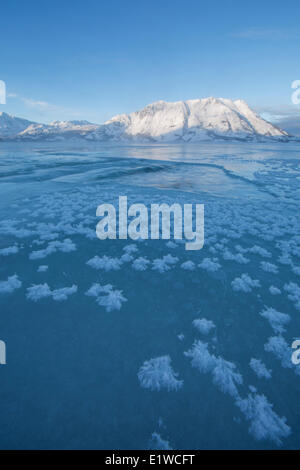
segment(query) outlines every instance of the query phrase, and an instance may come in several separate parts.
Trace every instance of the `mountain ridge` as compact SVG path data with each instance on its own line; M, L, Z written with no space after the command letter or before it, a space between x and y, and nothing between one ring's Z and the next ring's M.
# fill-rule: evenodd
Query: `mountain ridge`
M209 97L205 98L173 102L167 102L162 100L149 104L142 109L128 114L120 114L113 117L101 125L91 123L87 121L54 121L49 124L42 124L9 115L5 113L0 113L0 139L5 140L63 140L69 138L81 138L89 141L154 142L193 142L218 139L231 140L262 140L269 139L287 141L293 138L287 132L278 128L255 113L243 99L233 100L226 98Z

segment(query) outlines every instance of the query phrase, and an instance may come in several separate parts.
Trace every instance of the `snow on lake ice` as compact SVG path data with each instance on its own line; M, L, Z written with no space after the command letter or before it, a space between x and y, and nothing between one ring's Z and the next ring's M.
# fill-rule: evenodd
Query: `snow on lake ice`
M1 415L0 448L116 448L247 449L299 448L300 437L299 420L300 368L291 362L293 340L300 337L300 219L299 143L211 143L169 145L144 145L82 144L75 149L58 143L38 144L0 144L0 338L7 343L7 365L1 368L0 411ZM96 235L96 209L100 203L113 203L117 208L119 195L126 195L129 203L205 204L205 242L202 251L185 251L185 240L99 240ZM165 428L156 426L161 419Z

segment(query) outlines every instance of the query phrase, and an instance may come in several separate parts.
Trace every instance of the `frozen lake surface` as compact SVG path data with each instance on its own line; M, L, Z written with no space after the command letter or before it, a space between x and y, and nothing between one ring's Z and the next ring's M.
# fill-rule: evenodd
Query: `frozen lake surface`
M65 448L143 449L147 448L202 449L300 448L300 367L291 362L293 340L300 337L300 147L297 143L257 144L220 142L182 145L104 145L20 144L0 144L0 338L7 346L7 364L0 367L0 448ZM117 204L119 195L127 195L129 203L205 203L205 245L201 251L186 251L183 243L162 241L100 240L96 238L96 207L104 202Z

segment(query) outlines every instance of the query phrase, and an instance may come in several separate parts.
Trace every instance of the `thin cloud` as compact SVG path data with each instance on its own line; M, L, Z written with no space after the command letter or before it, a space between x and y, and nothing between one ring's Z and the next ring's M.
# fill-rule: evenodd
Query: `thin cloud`
M284 105L271 106L267 106L255 107L255 111L259 114L261 114L265 113L275 117L281 118L294 117L299 119L300 117L300 106L291 104L282 104Z
M23 102L27 107L40 109L43 110L50 110L61 109L60 107L49 103L45 101L30 99L32 98L28 98L18 95L20 94L9 92L6 97L10 98L17 99Z
M37 108L43 110L52 110L60 108L56 106L44 101L39 101L22 97L21 96L21 101L27 106L33 108Z
M69 117L67 118L78 118L82 117L82 113L74 110L65 108L58 105L53 104L46 101L38 100L33 99L22 96L16 93L9 93L7 96L8 98L17 99L23 103L27 108L34 110L41 116L46 117L55 113L55 119L57 115L64 115Z
M285 104L287 105L283 105L275 107L269 106L261 107L257 107L255 110L260 116L279 127L283 129L292 135L296 136L300 136L300 106Z

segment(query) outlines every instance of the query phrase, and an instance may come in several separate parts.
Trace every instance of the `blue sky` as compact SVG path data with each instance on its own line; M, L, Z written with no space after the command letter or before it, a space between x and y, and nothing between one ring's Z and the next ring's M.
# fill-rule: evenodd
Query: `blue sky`
M0 79L6 81L8 96L6 105L0 105L0 110L38 121L47 122L56 119L84 119L101 123L115 114L137 110L149 103L162 99L168 101L214 96L245 99L250 105L276 119L300 120L300 106L291 103L291 82L300 78L300 1L232 1L170 0L135 1L115 0L55 1L10 0L1 4L0 53Z

